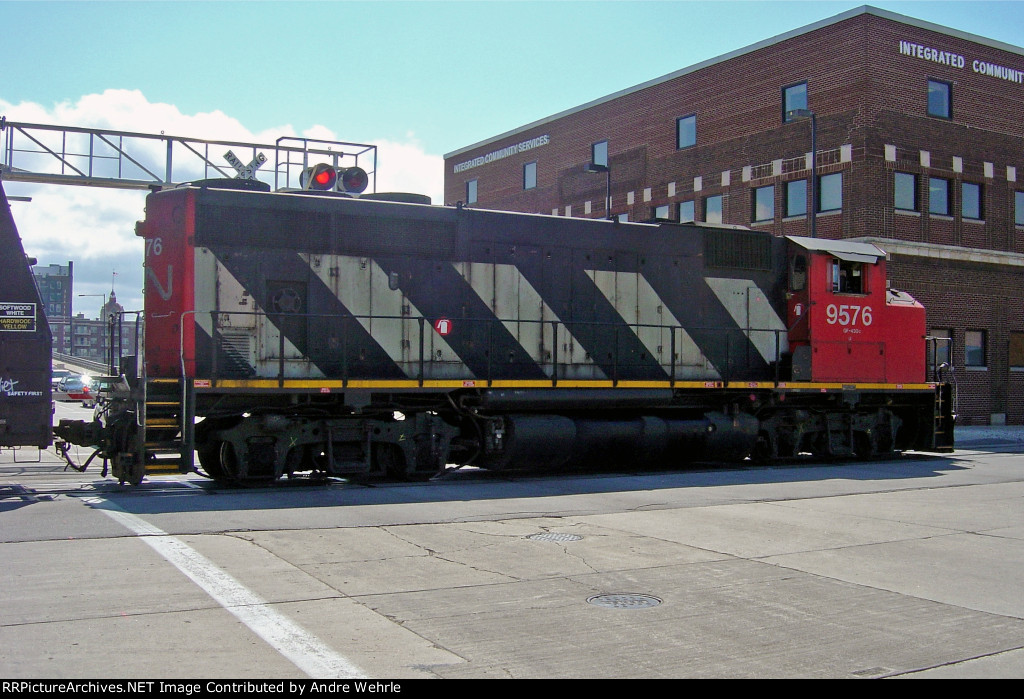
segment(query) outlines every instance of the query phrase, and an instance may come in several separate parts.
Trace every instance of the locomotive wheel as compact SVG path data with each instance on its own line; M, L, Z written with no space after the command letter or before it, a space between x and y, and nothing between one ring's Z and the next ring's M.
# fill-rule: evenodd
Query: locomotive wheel
M227 477L220 464L220 445L217 441L212 443L205 443L197 447L197 452L200 464L208 476L212 479L218 481L222 481Z
M861 460L868 460L877 455L877 448L875 444L875 440L873 434L868 432L856 432L854 435L854 451L857 458Z
M388 478L398 480L406 480L408 476L408 470L404 455L400 447L396 444L380 443L374 443L373 448L374 471L384 475Z
M275 480L274 476L249 477L247 473L243 473L242 465L238 458L233 445L230 441L225 440L217 443L217 463L221 474L217 481L222 484L237 487L256 487L270 484Z
M145 477L145 465L140 459L133 459L129 467L129 483L132 485L139 485Z
M218 449L218 463L225 482L235 484L241 482L240 473L240 466L233 445L228 441L220 441Z
M119 479L119 484L123 485L127 482L131 485L136 486L141 483L145 475L145 465L139 460L130 455L123 453L115 453L112 458L112 474Z
M767 431L762 430L758 435L756 442L750 456L751 460L757 463L767 463L773 460L774 456L772 441L771 436Z
M227 441L213 441L205 444L198 450L200 463L208 475L219 484L232 486L242 484L239 475L238 462L232 444Z

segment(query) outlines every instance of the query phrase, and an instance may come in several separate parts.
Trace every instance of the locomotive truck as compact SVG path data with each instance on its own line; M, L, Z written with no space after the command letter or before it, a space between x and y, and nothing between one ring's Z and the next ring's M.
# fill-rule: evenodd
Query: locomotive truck
M94 421L62 421L55 431L61 442L92 446L122 482L139 483L148 472L197 470L225 484L257 485L285 477L409 478L432 475L454 464L492 469L655 468L697 461L777 460L808 453L821 457L878 457L906 450L943 452L953 450L953 388L927 363L925 309L910 296L887 285L886 252L868 243L773 235L739 226L591 220L475 209L463 206L432 206L416 196L278 190L247 180L209 180L151 193L136 232L145 242L144 350L122 366L122 379L101 398Z

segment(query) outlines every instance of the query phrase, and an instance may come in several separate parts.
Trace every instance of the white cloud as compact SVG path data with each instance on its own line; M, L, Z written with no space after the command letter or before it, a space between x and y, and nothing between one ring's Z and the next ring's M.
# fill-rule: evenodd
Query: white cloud
M443 204L443 156L426 153L415 140L403 144L389 141L380 141L375 144L378 148L378 174L377 189L381 192L409 192L429 195L433 204Z
M40 265L75 263L75 311L95 316L99 300L77 294L108 293L113 282L119 301L128 309L142 308L143 244L135 235L135 222L144 216L145 191L9 182L4 185L8 195L29 196L33 202L12 204L12 210L27 254L37 258ZM26 102L15 104L0 99L0 114L12 122L111 130L216 141L273 144L279 137L290 136L331 141L345 139L324 125L311 125L300 132L290 124L253 133L237 119L219 110L205 113L183 114L175 105L149 102L139 90L114 89L49 106ZM443 158L427 152L411 133L405 141L377 140L377 192L396 191L428 194L435 204L443 201ZM145 168L162 176L166 165L166 148L163 141L137 141L132 153L143 153ZM174 152L172 176L176 181L216 176L216 172L204 171L201 160L187 161L188 153ZM49 172L61 172L59 162L48 156L19 155L13 165ZM121 160L93 160L95 174L107 178L136 167ZM106 146L83 137L71 141L69 150L77 153L102 152ZM46 144L58 150L63 144L56 132ZM210 160L230 171L221 159L223 154L210 152ZM69 160L83 170L89 159L83 156ZM130 176L148 179L137 167ZM237 156L246 163L252 155L240 152ZM372 160L364 168L372 169Z

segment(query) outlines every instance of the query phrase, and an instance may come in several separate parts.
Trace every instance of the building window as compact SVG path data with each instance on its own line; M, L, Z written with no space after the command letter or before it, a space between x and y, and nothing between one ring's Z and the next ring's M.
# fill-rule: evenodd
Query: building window
M967 330L965 334L965 365L969 367L986 367L986 342L985 331L981 330Z
M917 194L917 176L909 173L896 172L894 175L894 205L897 210L918 211Z
M950 119L952 118L951 99L952 85L946 82L937 80L928 80L928 116Z
M783 97L782 101L783 111L783 123L793 120L788 116L790 112L797 109L808 109L807 88L807 82L796 84L783 88Z
M755 222L761 222L774 220L774 201L775 189L773 185L760 187L753 190L753 205L752 220Z
M723 223L723 200L722 195L716 195L705 198L703 202L703 218L704 222L713 223Z
M477 202L477 193L478 181L476 179L466 182L466 200L467 204L472 204Z
M527 163L523 166L523 189L526 190L536 188L537 184L537 164L535 161Z
M842 173L832 173L834 174L825 175L818 177L818 204L817 211L822 212L840 210L842 209Z
M1013 368L1024 368L1024 332L1011 332L1009 343L1009 366Z
M983 219L982 194L982 189L980 184L968 182L963 182L961 195L961 214L963 218L978 220Z
M677 119L677 148L681 149L691 147L696 145L696 115L691 115Z
M934 328L929 331L929 337L937 339L927 341L928 363L928 367L937 366L943 364L951 364L952 340L953 335L952 329L946 328Z
M949 181L943 178L937 178L933 177L929 179L929 213L937 215L949 215L950 211L949 202Z
M595 165L608 166L608 140L593 143L592 148L591 163L595 164Z
M691 222L695 221L695 207L693 199L688 201L679 202L679 222Z
M785 206L786 216L790 217L806 215L807 209L807 181L802 179L787 182L785 186Z
M670 209L669 205L656 206L654 215L655 219L660 220L670 220Z
M1015 193L1015 225L1024 226L1024 192L1016 191Z

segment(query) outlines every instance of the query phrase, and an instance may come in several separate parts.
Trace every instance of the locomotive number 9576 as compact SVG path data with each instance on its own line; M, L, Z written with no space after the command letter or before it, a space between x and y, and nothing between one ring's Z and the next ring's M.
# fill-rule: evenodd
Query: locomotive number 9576
M831 325L838 324L842 326L854 326L859 324L865 326L870 326L873 319L872 310L870 306L849 305L843 305L829 304L826 309L827 322Z

